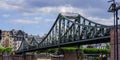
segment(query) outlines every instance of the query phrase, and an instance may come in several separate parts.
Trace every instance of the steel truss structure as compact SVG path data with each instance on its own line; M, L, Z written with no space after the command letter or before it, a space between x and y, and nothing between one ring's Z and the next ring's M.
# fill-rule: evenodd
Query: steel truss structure
M111 26L108 26L96 23L87 19L79 14L75 13L60 13L57 18L53 25L48 33L40 43L39 43L33 38L32 42L28 43L25 39L22 41L21 45L16 53L18 53L29 52L38 50L42 49L46 49L55 47L68 46L78 45L87 44L97 43L108 42L110 41L110 32Z

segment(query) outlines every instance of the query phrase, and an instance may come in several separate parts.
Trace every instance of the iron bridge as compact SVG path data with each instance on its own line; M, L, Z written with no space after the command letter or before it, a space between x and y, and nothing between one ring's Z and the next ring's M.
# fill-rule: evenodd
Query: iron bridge
M110 30L112 26L108 26L97 23L94 22L87 19L79 14L75 13L60 13L55 21L53 25L47 34L42 40L42 41L38 43L36 40L32 39L31 43L30 41L29 43L25 38L22 42L21 45L16 53L30 52L33 51L45 49L56 47L67 46L81 45L86 44L101 43L105 42L109 42L110 40Z

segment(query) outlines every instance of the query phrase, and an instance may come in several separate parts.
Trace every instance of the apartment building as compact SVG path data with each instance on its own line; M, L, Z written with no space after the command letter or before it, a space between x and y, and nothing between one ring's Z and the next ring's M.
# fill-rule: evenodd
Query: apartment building
M2 30L1 38L2 36L1 42L1 46L6 47L12 47L14 51L18 51L17 50L20 46L22 41L24 40L22 39L27 39L27 33L23 32L25 31L19 30L14 30L14 29L10 31Z
M13 34L12 36L11 31L7 31L5 30L3 31L2 32L1 37L2 37L1 41L1 45L4 47L13 47L14 39Z
M15 34L14 41L14 51L17 51L20 46L22 41L27 39L27 33L26 33L23 31L22 30L18 30Z

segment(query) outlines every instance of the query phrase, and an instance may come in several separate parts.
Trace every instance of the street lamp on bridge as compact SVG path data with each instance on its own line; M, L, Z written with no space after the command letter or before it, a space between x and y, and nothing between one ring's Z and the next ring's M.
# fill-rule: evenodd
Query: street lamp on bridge
M119 21L118 12L119 8L120 10L120 5L116 2L114 1L116 0L112 0L108 2L112 2L108 10L108 12L112 12L114 15L114 60L119 60L119 56L118 58L119 55L118 44L118 19Z

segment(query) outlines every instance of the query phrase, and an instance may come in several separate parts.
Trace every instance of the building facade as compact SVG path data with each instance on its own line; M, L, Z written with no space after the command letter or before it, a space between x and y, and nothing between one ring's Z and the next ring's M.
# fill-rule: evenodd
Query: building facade
M13 30L12 33L14 36L14 45L13 43L14 46L13 47L14 51L17 51L20 46L22 41L27 39L27 33L25 33L25 32L21 30L16 30L18 31Z
M1 46L6 47L12 47L14 52L15 51L20 47L18 46L20 46L22 41L27 38L27 33L23 32L25 31L19 30L15 30L7 31L3 30L2 33L1 38L2 36L1 42Z
M29 35L23 31L21 30L13 30L15 29L9 31L3 30L2 29L2 34L1 35L2 39L0 41L1 46L6 47L12 47L13 49L13 51L17 51L21 45L22 41L26 40L28 43L33 44L31 45L38 45L36 43L34 44L34 42L40 43L43 39L44 37L45 36L40 37L39 35Z
M1 41L1 45L4 47L13 47L14 39L14 38L11 33L11 31L2 31L2 33L1 37L2 37Z

